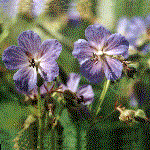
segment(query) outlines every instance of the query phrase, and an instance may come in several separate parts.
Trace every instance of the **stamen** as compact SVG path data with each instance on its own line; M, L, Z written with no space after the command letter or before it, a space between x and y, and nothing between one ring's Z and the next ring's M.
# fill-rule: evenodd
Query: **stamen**
M99 60L99 56L95 53L93 53L93 56L91 58L92 61L97 64Z
M29 67L33 67L34 69L35 63L34 59L33 58L31 62L29 59L30 64Z

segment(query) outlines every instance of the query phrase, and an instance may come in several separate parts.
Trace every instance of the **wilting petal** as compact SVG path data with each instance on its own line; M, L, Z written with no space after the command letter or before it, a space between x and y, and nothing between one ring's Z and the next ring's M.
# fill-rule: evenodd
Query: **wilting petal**
M21 47L13 46L8 47L6 50L5 50L3 54L2 59L4 62L7 68L12 70L14 69L18 69L24 66L24 65L28 65L28 61L24 51Z
M34 88L35 88L37 81L37 75L36 68L28 67L23 67L23 68L18 70L14 75L13 78L15 81L16 86L19 91L24 93L28 93L30 91Z
M102 64L102 62L98 61L99 62L94 62L94 60L88 60L81 65L81 69L80 70L84 77L87 78L90 82L97 83L102 82L103 78L104 78L104 74Z
M88 105L86 104L91 104L94 99L94 93L91 85L85 85L79 88L77 93L79 96L83 96L84 103L81 104Z
M56 60L59 56L62 50L62 45L55 39L47 39L49 40L45 40L42 44L40 48L39 56L37 57L39 57L41 61L50 61L48 60L52 59Z
M94 24L96 25L91 25L86 28L85 32L85 36L88 41L91 41L99 44L102 40L103 38L108 36L111 35L110 31L101 26L102 25Z
M50 82L56 78L59 74L59 68L57 63L54 59L53 61L51 60L50 62L46 61L43 61L41 62L38 70L42 78L44 78L45 81Z
M74 43L74 49L72 53L76 59L77 57L79 61L80 62L88 58L89 59L94 55L92 54L96 51L95 50L94 48L90 46L89 42L87 42L87 41L83 39L80 39Z
M123 67L122 63L118 60L110 57L108 56L106 56L106 61L104 63L104 69L105 75L108 80L115 80L119 78L121 76Z
M27 53L25 53L29 56L31 56L31 55L35 57L36 56L38 55L40 44L41 46L41 40L38 34L32 31L28 30L29 31L25 31L20 34L18 38L18 45L22 47L26 50Z
M127 52L129 47L129 43L125 38L125 37L120 34L116 33L117 34L113 34L105 41L104 48L104 53L108 54L109 55L119 55L123 54Z
M67 86L68 90L70 90L75 93L76 91L77 93L77 89L80 81L80 76L78 74L74 73L70 73L68 83L67 81Z

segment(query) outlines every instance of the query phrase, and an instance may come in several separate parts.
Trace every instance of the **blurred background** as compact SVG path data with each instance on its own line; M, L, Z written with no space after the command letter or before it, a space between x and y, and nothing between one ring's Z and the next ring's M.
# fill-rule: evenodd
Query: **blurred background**
M7 70L2 60L3 51L8 47L12 45L17 45L17 39L20 33L27 30L32 30L39 34L43 42L45 39L57 39L62 44L63 49L57 62L58 62L60 69L60 75L64 83L66 82L65 76L67 76L72 72L79 73L79 62L72 55L74 42L80 39L85 39L85 30L89 25L97 23L101 24L113 33L119 32L125 36L130 41L130 49L128 61L132 61L130 67L132 67L131 71L125 72L119 80L111 84L102 107L100 116L106 116L114 110L116 101L127 108L136 110L139 108L144 110L148 119L150 116L150 45L150 9L149 0L85 0L14 0L0 0L0 142L2 145L2 149L13 149L14 142L12 141L21 128L26 118L30 112L25 101L25 96L18 92L15 87L13 79L13 75L17 71ZM133 127L126 126L118 120L119 113L116 113L106 122L103 125L99 124L93 127L88 137L89 140L87 148L85 148L85 133L84 128L80 131L84 138L82 140L82 149L95 149L101 147L101 149L120 149L149 149L149 124L145 125L138 124ZM76 131L74 122L70 121L67 110L64 110L60 120L64 128L64 137L62 138L64 149L75 149L76 142L75 136L78 132ZM103 87L103 83L100 85L92 85L95 95L95 100L98 99ZM83 76L80 83L81 84L90 84Z

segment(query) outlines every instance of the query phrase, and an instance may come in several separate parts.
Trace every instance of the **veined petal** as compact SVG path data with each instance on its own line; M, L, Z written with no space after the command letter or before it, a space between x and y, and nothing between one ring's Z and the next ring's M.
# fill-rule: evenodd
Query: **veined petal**
M67 85L68 89L75 93L77 90L80 80L80 76L78 74L74 73L70 73L68 83L67 81Z
M42 61L40 64L38 71L40 74L42 78L44 78L45 81L50 82L56 78L59 74L59 68L57 63L54 59L53 61L51 60L50 62L46 61Z
M45 61L51 59L52 59L56 60L59 56L62 50L62 45L55 39L47 39L49 40L45 40L42 44L40 48L39 56L37 57L39 57L41 61Z
M93 62L95 61L93 60L88 60L84 62L81 66L80 71L84 77L88 79L90 82L97 83L102 82L103 78L104 78L104 74L103 70L102 61Z
M105 60L107 61L104 61L104 69L105 75L108 80L115 80L119 78L120 77L121 77L123 67L122 63L118 60L110 57L108 56L107 55Z
M109 55L121 55L127 52L129 47L129 43L125 38L125 37L120 34L116 33L117 34L113 34L105 41L104 48L104 53L108 54Z
M103 38L111 35L110 31L105 28L102 26L98 24L94 24L96 25L91 25L86 28L85 32L85 36L88 41L92 41L99 44L102 40Z
M74 49L72 53L74 56L74 57L78 59L79 61L80 62L88 58L89 59L94 55L92 54L96 52L95 51L94 47L90 47L92 46L87 41L83 39L80 39L74 43Z
M24 66L29 64L27 56L25 55L25 51L20 47L15 46L11 46L9 47L5 50L3 54L2 59L5 64L7 68L12 70L14 69L18 69Z
M37 75L36 68L30 67L24 67L20 69L14 74L13 78L15 81L16 86L19 91L24 93L28 93L30 91L34 88L35 88L37 81Z
M91 85L83 85L85 86L80 87L77 92L77 93L79 96L83 96L84 103L81 104L86 105L91 104L94 99L94 93Z
M33 55L31 56L36 57L38 55L40 44L41 46L41 40L38 34L33 31L27 30L29 31L25 31L20 34L18 38L18 45L24 48L26 52L26 53L28 56Z

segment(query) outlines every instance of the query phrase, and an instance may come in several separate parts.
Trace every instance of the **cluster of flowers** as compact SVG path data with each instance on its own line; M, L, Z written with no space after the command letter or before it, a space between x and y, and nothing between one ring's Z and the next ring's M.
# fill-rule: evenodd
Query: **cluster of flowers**
M47 40L42 43L39 35L32 31L25 31L19 35L18 40L18 46L11 46L6 49L3 54L2 58L7 68L12 70L15 69L19 69L14 75L13 79L14 79L17 89L21 92L26 94L32 90L37 88L37 73L43 78L45 82L50 82L54 80L59 74L59 68L56 60L59 56L62 50L62 45L55 39L51 39ZM96 83L100 83L103 79L105 75L108 80L114 80L118 79L121 75L123 67L123 62L121 58L128 58L128 52L129 42L125 38L125 37L118 33L112 34L106 29L103 26L95 24L96 25L91 25L85 30L85 34L87 41L83 39L80 39L74 43L74 48L73 53L74 57L78 59L80 63L81 67L81 73L91 82ZM77 85L79 82L79 76L73 81L69 82L67 88L74 92L77 92L76 86L73 83ZM85 99L86 96L83 94L87 91L80 89L79 96L83 95ZM70 78L74 78L74 74L70 74ZM89 92L93 96L93 92Z

